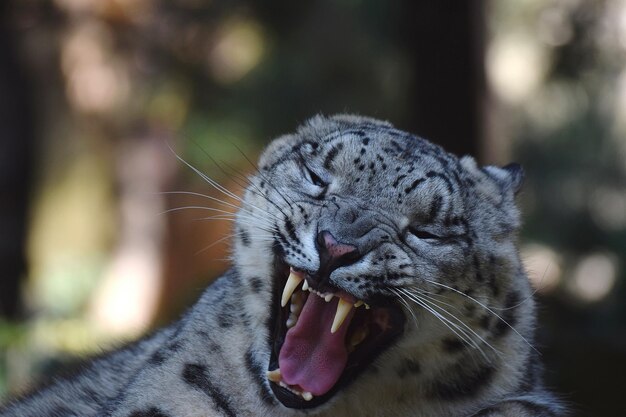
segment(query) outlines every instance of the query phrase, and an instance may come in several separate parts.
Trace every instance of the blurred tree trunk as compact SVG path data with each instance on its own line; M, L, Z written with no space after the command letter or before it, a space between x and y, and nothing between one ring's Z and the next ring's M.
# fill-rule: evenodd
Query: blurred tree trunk
M484 125L483 127L485 94L484 57L484 2L480 0L472 1L443 0L439 1L403 1L404 17L400 34L410 52L415 68L412 101L409 105L415 112L407 128L442 145L445 149L459 155L468 154L477 155L480 150L480 144L484 137Z
M19 62L18 55L15 46L16 38L9 24L7 1L0 4L0 316L15 317L19 311L19 283L26 270L25 251L27 210L30 186L32 144L34 136L29 86Z

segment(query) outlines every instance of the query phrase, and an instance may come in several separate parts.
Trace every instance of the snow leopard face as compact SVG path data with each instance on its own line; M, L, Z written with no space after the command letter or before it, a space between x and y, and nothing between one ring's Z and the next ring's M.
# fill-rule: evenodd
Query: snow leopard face
M433 348L443 355L442 361L471 350L489 367L500 360L498 345L506 338L521 340L530 328L521 318L533 304L517 310L506 309L518 303L529 290L514 277L521 274L514 239L520 218L513 199L523 177L518 166L478 168L471 157L459 159L430 142L398 130L385 122L353 116L314 117L294 134L276 139L261 156L258 171L251 179L238 214L235 265L251 288L250 308L262 324L263 339L270 353L265 356L267 375L274 396L288 408L314 408L340 397L359 381L375 380L386 372L417 372L429 366L419 363L418 353Z

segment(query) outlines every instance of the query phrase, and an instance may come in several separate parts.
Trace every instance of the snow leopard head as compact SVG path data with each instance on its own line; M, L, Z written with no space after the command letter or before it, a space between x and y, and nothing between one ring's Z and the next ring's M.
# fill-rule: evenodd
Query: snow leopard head
M518 165L478 167L472 157L457 158L436 145L377 120L354 116L314 117L292 134L275 139L261 156L257 171L250 179L236 222L235 265L251 287L251 307L265 333L267 377L275 397L288 408L314 408L355 390L370 379L384 380L385 372L393 372L396 377L427 367L418 362L427 350L438 350L440 359L469 351L489 364L501 361L500 342L511 336L520 344L533 325L518 318L532 315L532 302L510 314L495 314L494 308L506 309L519 302L528 291L515 248L515 235L521 221L513 199L522 182L522 172Z

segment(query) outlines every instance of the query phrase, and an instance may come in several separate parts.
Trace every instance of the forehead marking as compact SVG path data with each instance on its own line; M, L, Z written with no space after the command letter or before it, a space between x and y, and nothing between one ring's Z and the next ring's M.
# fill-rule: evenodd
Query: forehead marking
M326 155L323 162L323 165L325 169L329 169L333 161L338 154L343 148L344 146L343 142L339 142L337 145L333 146L330 150Z

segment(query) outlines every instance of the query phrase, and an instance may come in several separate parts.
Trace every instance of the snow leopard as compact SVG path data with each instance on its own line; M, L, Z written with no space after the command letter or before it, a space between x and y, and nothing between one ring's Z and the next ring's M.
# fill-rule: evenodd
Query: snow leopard
M218 201L235 218L231 269L213 283L180 320L128 346L93 360L75 375L60 379L4 406L0 416L39 417L193 417L278 416L555 417L566 415L563 405L543 386L541 358L535 346L535 302L518 250L519 211L515 200L524 178L520 165L480 167L471 156L457 157L429 141L396 128L388 122L354 115L315 116L292 133L279 137L266 146L241 198L189 165L227 198L238 198L239 205Z

